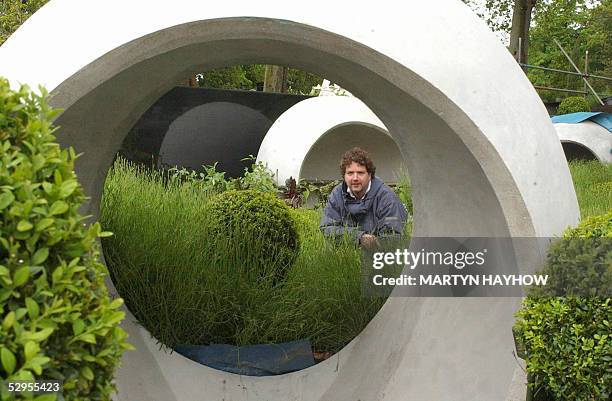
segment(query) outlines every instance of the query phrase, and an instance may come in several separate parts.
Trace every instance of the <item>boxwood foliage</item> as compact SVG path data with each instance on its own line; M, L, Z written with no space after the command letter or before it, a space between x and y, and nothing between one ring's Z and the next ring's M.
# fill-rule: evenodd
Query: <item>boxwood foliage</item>
M230 246L239 250L248 268L260 270L261 275L272 275L275 281L282 280L298 254L299 246L299 239L296 224L287 205L274 195L256 190L230 190L211 198L207 205L207 210L211 240L221 247Z
M604 215L591 217L585 220L575 228L566 230L563 237L550 247L546 265L541 272L549 277L547 286L535 287L529 295L533 297L552 296L595 296L612 297L612 212Z
M559 105L557 109L557 115L566 114L580 112L590 112L591 110L590 106L588 102L585 98L576 96L571 96L564 99Z
M549 286L532 290L518 314L518 320L515 328L520 348L524 349L534 400L583 401L608 400L612 395L612 261L612 212L605 215L586 219L578 227L566 231L563 238L550 248L547 265L542 273L549 275Z
M97 238L109 234L102 231L98 223L87 226L77 210L86 199L73 171L76 156L73 149L61 150L55 139L51 121L59 113L47 104L45 91L41 88L42 95L37 95L24 86L17 91L11 90L7 81L0 78L0 306L3 317L0 328L0 370L2 381L11 380L55 379L63 381L63 396L65 400L108 400L114 388L112 378L124 349L131 347L125 342L127 335L118 325L125 315L119 309L122 299L111 300L104 283L105 267L99 261ZM34 397L40 401L55 400L56 394ZM2 400L13 398L2 385Z

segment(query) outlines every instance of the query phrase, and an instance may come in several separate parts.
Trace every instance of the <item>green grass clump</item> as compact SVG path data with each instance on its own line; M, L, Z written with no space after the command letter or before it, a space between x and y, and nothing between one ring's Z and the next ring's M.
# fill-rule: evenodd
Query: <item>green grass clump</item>
M582 220L590 216L602 215L612 210L612 164L603 164L597 161L571 161L569 165L580 208Z
M115 285L140 323L165 345L223 343L242 345L280 342L308 338L317 350L338 351L360 332L382 306L384 298L363 298L361 291L360 251L351 243L331 244L325 240L318 227L321 211L292 210L301 246L298 255L283 281L277 283L273 273L262 275L247 268L262 259L255 247L235 247L235 243L255 244L262 239L259 230L250 230L226 241L212 240L209 216L206 212L211 195L194 181L165 179L159 173L138 168L119 159L108 174L102 201L101 221L105 229L113 231L114 235L103 242L106 259Z

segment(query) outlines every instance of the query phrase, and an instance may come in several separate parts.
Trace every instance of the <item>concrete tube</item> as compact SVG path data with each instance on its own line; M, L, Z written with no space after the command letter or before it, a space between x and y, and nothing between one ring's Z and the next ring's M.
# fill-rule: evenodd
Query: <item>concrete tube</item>
M278 183L282 186L289 177L313 181L328 180L336 180L341 178L338 167L341 155L351 147L360 146L369 152L377 167L376 175L388 183L396 182L403 169L403 159L398 147L395 143L384 125L365 104L356 98L341 96L325 96L303 100L286 111L272 124L261 145L256 159L265 163L277 176Z
M544 107L525 75L491 32L461 1L443 0L410 3L409 13L399 9L399 3L388 0L369 3L314 1L306 7L287 7L287 3L274 0L265 4L242 0L205 5L195 0L175 0L169 8L165 2L103 0L78 1L52 0L30 19L0 48L0 73L14 83L45 84L52 95L52 105L66 109L58 121L60 142L86 154L77 162L77 173L91 199L87 212L97 216L104 176L126 133L156 99L186 77L205 70L238 63L264 63L293 66L320 74L358 96L382 120L404 156L414 186L414 236L551 236L579 220L578 204L562 149ZM283 400L368 401L372 400L505 401L515 365L511 329L519 299L505 298L391 298L360 335L334 357L309 369L276 377L254 378L216 371L160 349L146 331L129 319L123 323L138 351L127 352L117 376L118 400ZM542 254L524 255L524 263L539 264Z
M603 163L612 163L612 133L600 125L590 121L585 121L577 124L557 123L554 126L561 143L574 144L579 145L585 148L598 160Z

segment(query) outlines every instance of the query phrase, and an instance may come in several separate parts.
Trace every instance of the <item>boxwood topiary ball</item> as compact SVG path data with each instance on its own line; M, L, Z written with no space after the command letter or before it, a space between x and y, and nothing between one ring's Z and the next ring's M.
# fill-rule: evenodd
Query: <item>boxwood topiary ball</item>
M210 240L217 244L225 246L229 245L240 250L250 271L257 269L259 275L267 275L271 270L275 281L282 280L297 256L299 248L299 240L295 222L287 205L273 195L255 190L231 190L215 196L209 201L206 209L209 221L209 232Z
M568 97L563 100L559 105L557 110L557 114L561 115L562 114L567 114L579 112L590 112L591 110L590 106L587 100L582 97L572 96L573 97Z

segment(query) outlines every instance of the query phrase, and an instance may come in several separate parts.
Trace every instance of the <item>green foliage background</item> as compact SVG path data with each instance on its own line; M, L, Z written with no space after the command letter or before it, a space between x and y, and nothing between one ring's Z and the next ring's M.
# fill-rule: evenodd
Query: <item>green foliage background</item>
M29 0L25 1L19 0L0 0L0 46L22 23L41 7L49 1L47 0Z
M589 51L589 74L612 77L612 0L603 0L594 7L586 6L592 2L585 0L557 0L553 1L537 1L530 33L529 64L565 70L574 71L567 59L555 44L553 39L557 39L580 69L584 69L584 63L585 51ZM529 70L528 76L534 85L583 90L585 85L580 77L537 70ZM590 82L600 96L612 94L612 82L592 78ZM545 100L553 100L559 97L567 97L558 92L540 91L540 96Z
M254 64L250 65L235 65L208 71L198 75L198 85L202 87L226 89L256 90L263 87L265 71L265 65L261 64ZM294 68L289 68L287 81L288 89L288 93L306 95L310 94L312 87L322 83L323 79L315 74L304 71Z
M575 71L552 39L557 39L580 69L584 69L584 61L585 51L589 50L589 74L612 77L612 0L536 0L532 15L529 33L529 64L569 71ZM472 0L461 0L472 8L489 26L493 31L510 34L513 10L518 0L485 0L483 9L477 6L483 2ZM528 76L533 85L580 90L585 89L581 77L533 69L528 69ZM612 94L612 81L591 79L590 82L600 96ZM552 101L572 95L554 91L537 90L543 101ZM588 99L592 105L596 104L595 98L589 94Z

